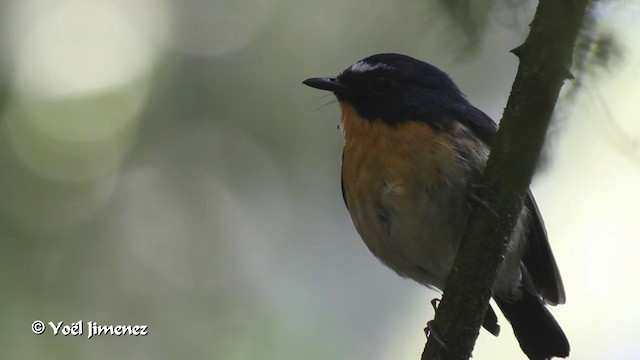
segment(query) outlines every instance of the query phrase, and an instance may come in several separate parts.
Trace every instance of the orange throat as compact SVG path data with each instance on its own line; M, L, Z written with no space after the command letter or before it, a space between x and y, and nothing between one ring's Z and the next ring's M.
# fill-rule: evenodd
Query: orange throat
M417 121L405 121L398 124L390 125L379 119L373 120L362 119L350 103L340 102L342 113L342 126L344 137L343 173L345 184L351 190L363 184L359 181L367 182L372 177L391 183L401 180L415 178L427 185L437 182L444 173L452 175L457 174L455 149L451 146L452 136L449 132L434 130L428 123Z
M451 135L445 132L437 131L425 122L413 121L406 121L392 126L379 119L369 120L361 117L350 103L343 101L340 104L342 115L341 120L345 141L345 146L349 146L355 143L366 146L372 146L381 150L385 149L398 151L408 147L414 150L432 152L437 152L443 148L447 148L451 141Z

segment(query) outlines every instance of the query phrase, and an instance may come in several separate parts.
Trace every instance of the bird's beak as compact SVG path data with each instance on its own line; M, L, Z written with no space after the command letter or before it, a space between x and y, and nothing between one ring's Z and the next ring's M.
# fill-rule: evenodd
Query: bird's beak
M348 87L342 83L336 78L328 77L318 77L316 78L310 78L303 81L303 84L317 89L331 91L335 93L340 92L348 91Z

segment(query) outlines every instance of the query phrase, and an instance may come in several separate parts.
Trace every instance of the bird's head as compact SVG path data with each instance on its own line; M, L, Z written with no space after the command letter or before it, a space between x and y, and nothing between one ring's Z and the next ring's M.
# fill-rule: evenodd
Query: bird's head
M407 120L433 120L468 104L467 100L447 74L432 65L405 55L395 54L378 54L360 60L343 71L336 77L318 77L305 80L303 84L319 89L333 92L339 101L349 103L363 119L372 121L380 119L391 125Z
M391 127L408 122L417 122L429 124L434 130L452 130L460 124L474 132L482 141L489 144L497 129L495 122L481 111L471 105L450 77L444 72L432 65L406 55L386 53L370 56L353 64L335 77L317 77L308 79L302 82L310 87L333 92L342 105L344 118L345 105L350 105L346 108L355 111L360 119L370 122L382 121Z

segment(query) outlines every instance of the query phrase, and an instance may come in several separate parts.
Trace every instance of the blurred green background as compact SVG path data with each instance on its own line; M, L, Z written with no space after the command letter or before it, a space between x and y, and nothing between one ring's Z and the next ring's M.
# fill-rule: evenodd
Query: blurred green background
M418 359L424 344L423 326L434 315L428 300L439 295L395 275L370 255L353 228L341 198L339 180L342 137L336 127L340 113L332 98L300 85L306 77L335 74L357 60L378 52L401 52L429 61L448 72L476 106L499 120L517 67L517 59L507 52L522 42L536 4L524 1L480 1L470 9L428 1L316 1L268 0L245 2L226 0L67 0L63 1L3 0L0 11L0 359ZM622 55L608 66L580 76L582 86L560 103L543 166L533 185L567 288L568 304L552 310L572 341L572 359L638 359L637 325L640 321L638 263L640 156L640 4L636 1L602 3L594 14L597 23L583 35L589 39L606 35L616 40ZM32 334L30 327L33 320L149 325L146 337L70 337ZM481 333L474 359L525 359L503 317L500 338Z

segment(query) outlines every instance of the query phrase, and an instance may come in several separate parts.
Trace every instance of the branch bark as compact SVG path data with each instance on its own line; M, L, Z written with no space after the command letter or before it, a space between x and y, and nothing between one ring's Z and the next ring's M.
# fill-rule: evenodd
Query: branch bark
M492 149L477 195L485 201L489 207L499 214L499 218L479 205L471 208L463 239L447 281L443 296L431 325L447 348L430 336L422 355L422 360L448 359L466 360L470 357L492 294L492 288L510 236L523 205L523 200L531 181L557 99L564 80L571 77L570 69L575 42L590 0L540 0L527 37L524 43L512 51L520 60L518 71Z

